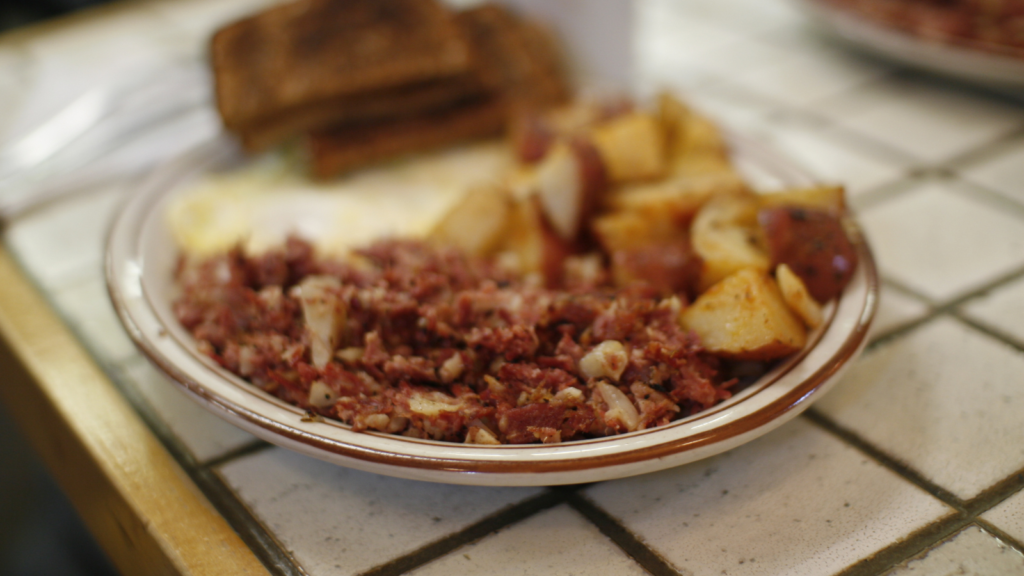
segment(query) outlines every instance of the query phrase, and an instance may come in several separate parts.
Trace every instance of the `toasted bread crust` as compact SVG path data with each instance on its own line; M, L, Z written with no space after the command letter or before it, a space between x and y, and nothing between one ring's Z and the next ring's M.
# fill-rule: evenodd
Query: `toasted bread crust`
M456 76L469 72L472 66L470 50L450 12L434 0L299 0L263 12L222 28L212 38L211 55L216 82L217 104L228 129L240 129L279 114L288 109L359 93Z
M254 124L240 131L244 147L251 152L259 151L290 137L311 131L340 126L406 118L426 114L435 110L448 108L463 102L482 98L487 94L476 76L468 76L421 83L341 97L288 110L272 118Z
M567 102L572 91L566 81L565 68L560 56L560 50L552 34L544 27L520 18L503 7L493 4L485 4L456 14L456 22L463 31L481 65L480 72L483 81L494 90L502 94L510 106L542 109Z
M505 125L505 106L500 100L489 98L415 118L350 126L312 134L307 138L313 176L326 178L357 167L378 162L405 154L433 149L465 141L499 134Z

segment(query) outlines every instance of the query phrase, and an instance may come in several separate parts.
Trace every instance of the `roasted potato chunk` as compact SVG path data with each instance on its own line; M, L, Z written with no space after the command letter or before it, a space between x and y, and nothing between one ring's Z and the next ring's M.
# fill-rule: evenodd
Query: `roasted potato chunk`
M694 218L691 228L691 237L694 249L704 262L701 284L705 289L743 268L752 268L766 272L770 269L770 258L760 243L760 233L757 226L757 198L751 194L726 194L715 196L703 205Z
M545 217L536 197L530 197L516 202L512 209L506 234L501 245L503 253L498 259L523 274L538 274L546 286L556 287L562 284L565 260L572 252L571 246L556 233Z
M802 279L812 297L819 302L826 302L839 295L851 279L858 260L856 252L839 219L825 212L797 207L780 207L761 210L758 216L773 265L785 263Z
M512 208L512 201L509 194L504 188L496 186L485 186L469 190L442 218L430 233L430 239L436 243L452 245L476 256L484 256L492 252L504 234Z
M776 269L775 278L785 302L804 322L807 327L813 329L821 325L823 318L822 306L812 298L802 280L785 264L780 264Z
M641 180L650 180L663 177L667 170L665 139L665 135L661 125L653 115L641 112L633 112L618 117L597 126L591 131L590 138L605 163L610 181L618 183Z
M786 304L774 280L761 270L749 268L734 273L709 289L681 314L681 322L684 327L697 333L708 352L726 357L745 360L770 360L791 354L799 350L806 344L807 336L803 325Z
M824 211L834 216L838 216L846 212L845 193L842 186L828 185L804 188L789 189L760 195L761 207L768 208L790 206Z
M612 210L635 211L645 214L649 218L655 219L664 215L672 218L682 226L688 224L703 204L717 194L744 194L747 190L747 185L739 177L731 173L715 173L696 176L672 176L662 181L626 186L609 196L608 204Z

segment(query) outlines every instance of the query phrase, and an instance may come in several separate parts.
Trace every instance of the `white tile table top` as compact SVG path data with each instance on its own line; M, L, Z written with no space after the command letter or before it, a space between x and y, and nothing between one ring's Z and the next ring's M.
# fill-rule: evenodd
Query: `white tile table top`
M988 204L971 196L969 191L953 182L937 181L922 183L888 201L861 211L860 216L872 245L876 247L879 264L883 274L937 303L942 303L981 287L1024 265L1024 220L1018 215Z
M28 213L3 229L6 246L205 491L241 533L255 534L275 574L498 574L782 574L851 576L974 573L995 576L1024 573L1015 562L1024 550L1024 434L1024 183L1024 105L907 73L887 64L851 55L817 35L787 0L643 0L638 13L638 94L650 94L662 86L682 90L692 105L744 134L763 140L823 179L845 183L880 264L884 290L868 353L810 413L751 443L715 458L648 476L558 490L469 488L403 481L335 467L260 442L207 413L174 388L130 346L104 298L101 264L106 227L128 184L115 182ZM88 86L150 62L204 56L210 30L272 0L152 0L103 11L104 15L5 44L0 35L0 136L15 134ZM198 130L211 130L210 119L196 118Z
M969 166L961 171L968 179L978 182L1015 200L1020 203L1024 204L1024 141L1016 139L1011 142L1010 146L990 157Z
M866 355L833 391L816 406L841 426L853 431L873 445L919 472L936 484L967 500L1024 467L1024 419L1018 418L1024 408L1024 391L1020 375L1024 373L1024 354L952 319L940 317Z
M530 573L558 576L562 575L617 576L643 575L648 573L610 541L591 523L564 504L545 511L473 544L460 548L449 554L412 572L416 576L447 576L453 574L491 574L497 576L515 576ZM531 557L530 572L525 572L519 558Z
M930 310L927 304L916 298L889 284L883 284L881 288L879 308L873 321L871 328L872 337L883 336L905 325L924 317Z
M152 412L197 462L206 462L258 441L253 436L219 418L203 408L191 399L164 375L143 359L137 357L132 361L125 361L119 368L124 386L131 386L142 398Z
M997 138L1019 129L1024 122L1024 111L1018 106L972 93L944 89L918 78L897 78L875 83L815 103L814 107L821 114L831 118L844 127L911 156L927 164L940 165L943 161L972 150Z
M716 458L659 473L597 485L585 493L685 574L718 574L724 571L731 576L791 574L832 574L886 546L890 542L952 512L949 507L808 422L799 419L765 437Z
M283 546L312 574L357 574L464 528L508 506L538 493L537 488L491 488L443 485L384 477L334 466L279 448L273 448L230 462L219 469L227 483L240 493L241 498L259 519L280 539Z
M1019 345L1024 347L1024 278L1018 278L964 304L963 311L970 318L1011 339Z
M1024 541L1024 492L1019 492L1001 503L984 513L981 517L1006 534L1020 541Z
M887 576L925 576L943 574L969 576L1017 576L1024 573L1024 555L1001 542L995 537L976 526L970 526L936 547L909 561L888 573Z

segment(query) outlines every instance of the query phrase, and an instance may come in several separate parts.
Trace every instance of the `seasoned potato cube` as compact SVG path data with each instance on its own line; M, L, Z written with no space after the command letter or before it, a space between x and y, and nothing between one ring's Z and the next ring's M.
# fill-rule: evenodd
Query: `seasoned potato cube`
M637 211L649 218L670 217L681 225L688 223L704 203L713 196L720 194L741 194L747 191L747 186L739 177L731 173L718 173L695 176L673 176L658 182L631 185L624 187L609 198L609 206L613 210Z
M531 197L514 202L506 233L500 246L504 252L498 260L524 274L538 274L547 286L558 286L562 280L565 259L571 254L571 247L555 232L547 221L536 197Z
M709 289L681 314L681 322L684 327L697 333L706 349L715 354L743 360L767 360L782 357L800 350L807 342L805 327L788 308L775 282L764 271L748 268L735 273Z
M469 190L439 221L430 234L430 239L437 243L451 245L477 256L485 256L493 250L504 233L511 211L512 202L509 193L503 188L495 186L485 186Z
M677 225L668 212L618 211L596 217L591 224L594 235L603 249L609 254L617 250L627 250L655 243L660 243L682 235L686 229Z
M658 95L656 115L665 133L667 153L673 158L677 156L682 147L681 141L685 138L686 125L692 113L686 105L671 93L663 92Z
M665 175L667 166L665 144L665 135L660 125L653 115L640 112L633 112L615 118L594 128L591 133L591 139L605 164L609 178L613 182L621 182L656 179Z
M739 195L731 194L715 196L703 205L694 218L691 229L691 235L694 251L705 261L700 285L705 288L744 268L752 268L766 272L770 269L770 259L765 250L761 247L757 217L758 205L756 197L750 194Z
M793 206L824 211L835 216L840 215L846 211L845 195L843 186L828 185L806 188L789 189L760 195L761 208L788 206Z
M783 298L786 303L804 322L811 329L818 327L823 322L823 314L821 305L811 297L804 282L785 264L780 264L776 269L775 276Z

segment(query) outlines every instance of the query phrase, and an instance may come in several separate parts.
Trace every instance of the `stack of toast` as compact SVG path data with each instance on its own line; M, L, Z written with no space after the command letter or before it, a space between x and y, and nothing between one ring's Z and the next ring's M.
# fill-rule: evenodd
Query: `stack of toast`
M454 13L434 0L297 0L223 27L213 37L211 51L218 108L226 128L238 135L247 151L258 151L299 136L307 142L313 175L324 177L405 154L501 133L511 115L522 109L542 109L566 102L570 92L557 44L547 30L496 5L488 4Z

